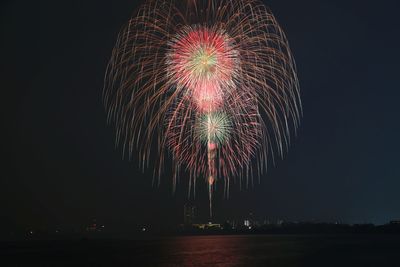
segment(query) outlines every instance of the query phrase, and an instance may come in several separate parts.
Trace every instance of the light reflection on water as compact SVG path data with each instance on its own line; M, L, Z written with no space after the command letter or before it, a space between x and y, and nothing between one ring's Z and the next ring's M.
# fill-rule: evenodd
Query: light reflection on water
M280 236L194 236L190 237L182 237L174 239L165 251L165 261L159 262L160 266L218 266L222 267L231 266L295 266L296 261L300 265L302 253L305 249L301 246L296 246L296 239L298 243L300 238L288 238Z
M292 266L316 266L320 267L339 266L400 266L400 265L391 265L396 262L397 254L400 250L400 237L383 236L343 235L334 236L306 235L302 236L290 235L264 235L252 236L191 236L174 238L161 241L161 249L152 262L143 262L144 266L186 266L190 267L199 266L217 266L221 267L236 266L277 266L281 267Z
M214 236L198 236L196 237L188 237L176 238L174 246L168 247L168 251L171 258L178 259L179 262L174 263L181 266L217 266L234 266L242 264L245 262L242 257L244 248L240 246L242 238L227 236L223 238Z

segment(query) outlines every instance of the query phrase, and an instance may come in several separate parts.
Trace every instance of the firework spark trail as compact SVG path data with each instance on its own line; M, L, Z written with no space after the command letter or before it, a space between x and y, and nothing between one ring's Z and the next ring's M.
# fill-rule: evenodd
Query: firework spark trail
M282 157L288 148L292 132L296 133L301 117L301 102L295 64L285 35L272 14L259 0L147 0L120 32L105 75L104 103L108 113L108 120L116 125L116 143L123 147L123 152L131 155L134 150L138 151L142 168L153 166L155 178L159 181L167 160L172 159L174 190L180 174L185 173L189 176L189 192L195 192L196 179L202 177L208 185L211 212L211 201L216 182L223 181L228 196L230 183L238 178L241 187L243 178L247 185L256 173L258 177L266 170L268 159L274 160L274 154Z

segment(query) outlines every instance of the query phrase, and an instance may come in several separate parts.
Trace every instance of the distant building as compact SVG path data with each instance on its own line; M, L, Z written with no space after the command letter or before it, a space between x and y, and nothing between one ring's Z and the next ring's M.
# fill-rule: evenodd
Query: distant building
M238 225L236 224L238 224L236 220L232 220L231 223L232 229L236 229Z
M189 204L185 204L184 207L184 225L191 225L195 222L196 214L196 207L193 205Z
M205 230L217 230L221 229L221 224L218 224L209 222L208 224L193 224L192 226L195 228Z
M389 224L394 225L400 225L400 220L394 220L389 222L391 223Z
M270 225L271 223L271 221L267 218L265 218L263 222L263 225Z

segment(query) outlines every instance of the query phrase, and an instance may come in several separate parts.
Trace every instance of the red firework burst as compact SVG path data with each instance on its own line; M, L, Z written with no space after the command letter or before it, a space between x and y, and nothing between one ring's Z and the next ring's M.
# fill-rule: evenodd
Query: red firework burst
M237 53L234 49L233 39L232 41L228 35L216 29L204 27L185 27L171 42L168 56L169 74L171 79L178 87L183 88L188 91L189 98L193 100L196 107L202 112L210 112L220 107L223 103L223 98L224 92L234 85L233 81L239 62Z

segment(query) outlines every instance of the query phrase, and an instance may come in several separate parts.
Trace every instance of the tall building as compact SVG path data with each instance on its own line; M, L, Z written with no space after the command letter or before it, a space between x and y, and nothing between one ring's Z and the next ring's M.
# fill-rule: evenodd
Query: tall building
M192 225L195 221L196 211L196 207L193 205L187 203L187 204L184 205L184 225Z

